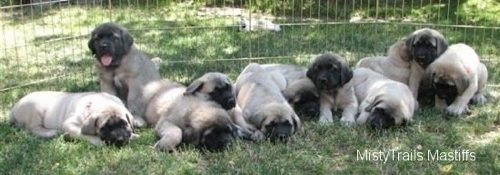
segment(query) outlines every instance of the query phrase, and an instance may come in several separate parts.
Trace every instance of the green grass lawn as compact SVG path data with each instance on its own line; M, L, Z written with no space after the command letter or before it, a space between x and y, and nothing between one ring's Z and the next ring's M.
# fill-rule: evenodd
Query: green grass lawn
M234 16L197 15L197 6L172 5L167 7L116 7L112 8L67 6L34 13L14 11L3 11L0 23L0 107L0 174L366 174L498 174L500 170L500 129L499 104L496 99L499 94L499 76L500 30L493 28L476 28L430 25L372 23L322 24L322 22L334 22L336 19L303 20L281 17L274 21L284 24L280 33L263 32L247 33L239 32L235 24L238 18ZM304 125L288 144L275 144L264 142L239 141L228 151L217 153L203 153L189 146L174 153L157 152L152 147L155 141L152 128L139 129L141 137L123 148L105 147L95 147L83 141L67 142L60 138L49 140L40 140L27 133L9 126L6 118L8 110L20 98L27 93L40 90L52 90L78 92L99 90L93 66L94 61L87 47L88 34L97 24L111 20L118 22L130 29L139 47L151 56L160 56L164 62L161 72L162 77L187 83L209 71L217 71L229 74L233 81L245 65L251 62L268 63L292 63L306 66L312 56L329 50L345 57L351 65L365 56L383 55L390 45L414 30L423 27L432 27L442 32L451 43L464 42L474 47L488 67L490 77L487 89L491 95L489 104L474 108L471 116L448 117L426 105L416 112L413 126L376 132L361 126L349 128L336 123L329 125L319 125L311 121L304 121ZM409 152L424 152L422 159L403 157L386 161L359 161L357 153L366 151ZM448 152L467 150L474 153L475 159L466 161L428 160L428 151ZM307 25L294 25L298 22L307 22Z

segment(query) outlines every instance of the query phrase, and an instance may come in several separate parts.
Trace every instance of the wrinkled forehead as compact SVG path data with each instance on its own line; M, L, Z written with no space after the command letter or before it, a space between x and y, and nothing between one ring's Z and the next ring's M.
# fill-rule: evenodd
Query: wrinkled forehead
M314 63L317 65L328 64L333 64L337 65L342 63L343 60L337 56L332 54L324 54L314 59Z
M112 31L97 32L93 32L92 34L92 38L103 37L108 37L112 36L113 37L120 38L121 36L120 31L118 30L114 30Z
M206 79L207 81L212 82L215 87L224 87L231 84L229 77L227 75L220 73L209 73L211 74L207 74Z

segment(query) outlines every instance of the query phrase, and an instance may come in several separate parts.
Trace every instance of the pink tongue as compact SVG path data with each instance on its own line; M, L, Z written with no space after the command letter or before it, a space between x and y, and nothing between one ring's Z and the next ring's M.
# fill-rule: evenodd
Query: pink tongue
M100 60L101 60L101 62L104 66L108 66L110 65L112 61L112 57L108 55L103 55L105 56L102 56Z

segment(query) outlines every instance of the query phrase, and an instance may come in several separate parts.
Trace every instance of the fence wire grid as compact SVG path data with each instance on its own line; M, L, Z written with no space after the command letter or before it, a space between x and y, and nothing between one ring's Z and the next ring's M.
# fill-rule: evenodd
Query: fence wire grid
M150 57L160 57L163 61L161 76L182 82L187 82L208 71L217 71L230 74L234 80L243 67L250 62L307 64L311 56L328 51L337 53L345 57L351 65L363 57L385 54L389 46L419 28L430 27L443 33L450 44L462 42L472 46L490 67L495 67L498 56L499 21L496 16L500 11L498 2L491 0L282 0L199 0L193 1L136 0L0 0L1 26L0 33L0 87L2 105L5 109L14 101L27 92L38 90L79 91L97 91L98 85L93 66L94 62L87 45L90 31L100 23L111 21L118 23L129 29L135 40L135 44ZM246 32L241 30L238 24L242 17L250 21L264 20L280 25L280 31L271 31L267 30Z

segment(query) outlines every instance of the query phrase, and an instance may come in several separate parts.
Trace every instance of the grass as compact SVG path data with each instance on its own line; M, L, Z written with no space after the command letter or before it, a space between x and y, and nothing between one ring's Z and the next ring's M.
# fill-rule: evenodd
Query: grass
M500 83L499 60L499 30L494 28L469 28L453 26L373 23L321 24L335 20L327 19L307 20L307 25L295 25L302 20L290 17L281 17L274 20L280 23L295 24L282 26L282 32L276 33L263 32L249 33L239 32L234 25L237 18L232 16L196 15L197 6L172 5L162 7L136 7L122 6L111 8L84 6L55 7L32 15L30 10L24 12L17 10L2 13L0 33L0 80L0 174L316 174L497 174L500 170L500 120L498 108L500 104L492 97L487 105L474 108L471 116L452 118L446 117L440 112L426 106L417 112L413 126L376 132L361 126L349 128L336 123L329 125L319 125L308 120L288 144L256 143L240 140L228 151L217 153L203 153L188 146L175 153L158 152L152 149L155 139L151 128L140 129L141 138L120 149L109 147L94 147L83 141L66 142L61 138L49 140L40 140L25 132L11 127L6 120L7 112L16 101L27 93L40 90L52 90L78 92L98 90L93 61L87 48L88 33L97 24L110 20L121 23L131 30L137 45L149 55L161 57L165 62L161 70L162 77L186 83L208 71L218 71L226 73L234 80L243 67L250 62L271 63L292 63L306 66L311 55L329 51L343 55L351 65L364 56L383 55L390 45L417 28L432 27L441 31L451 43L465 42L477 50L488 68L490 77L488 91L495 99L500 92L496 85ZM467 150L475 152L475 161L427 161L427 153L424 160L390 160L386 162L357 160L357 151L372 151L423 152L439 150L444 152ZM47 79L49 80L26 86L22 85ZM241 58L266 58L252 60Z

